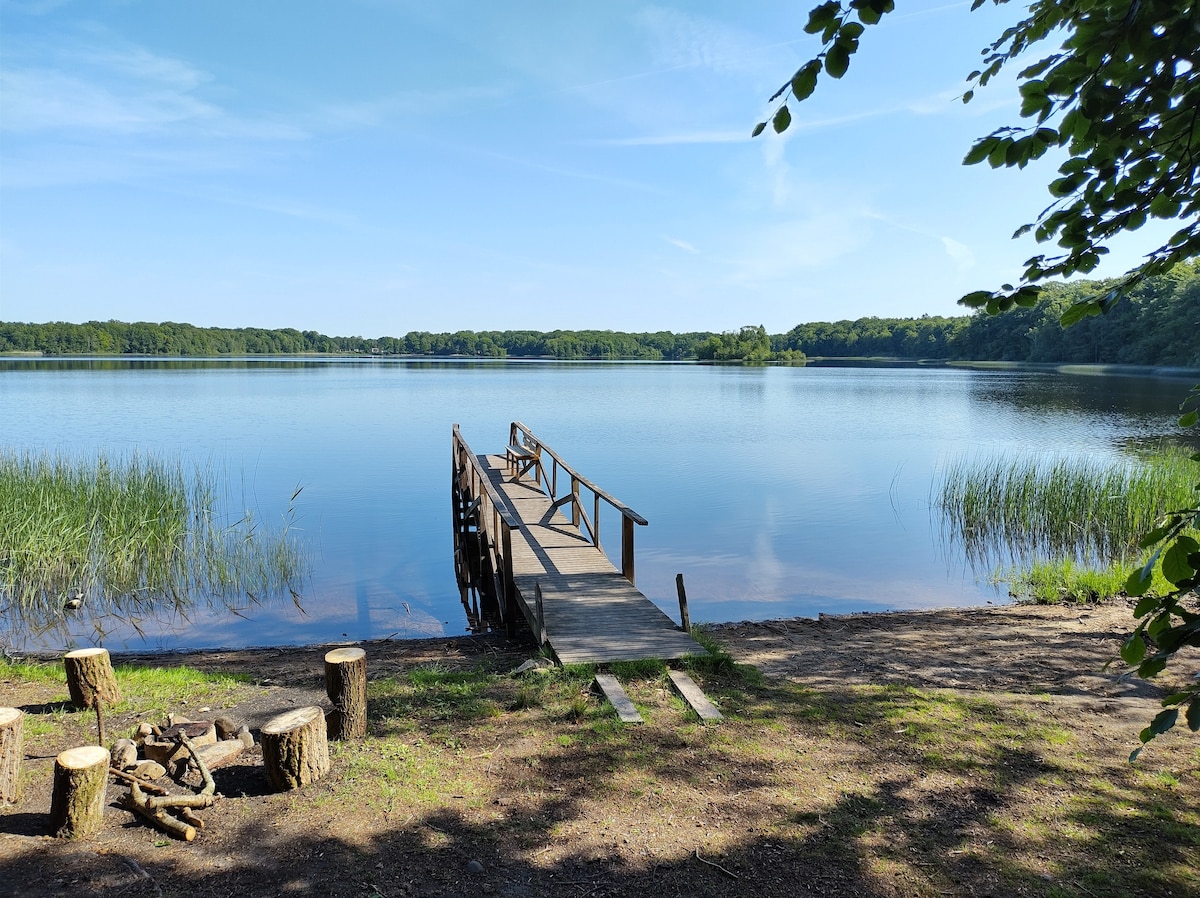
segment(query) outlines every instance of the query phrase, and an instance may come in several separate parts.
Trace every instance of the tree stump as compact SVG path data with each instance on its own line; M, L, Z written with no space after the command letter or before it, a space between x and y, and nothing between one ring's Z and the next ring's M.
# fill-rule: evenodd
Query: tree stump
M0 805L17 802L20 797L20 771L23 758L23 727L24 713L17 708L0 708Z
M69 692L73 703L80 708L96 708L97 698L106 705L117 704L121 698L108 651L102 648L89 648L69 652L63 658Z
M331 768L324 715L319 707L311 706L284 713L270 720L261 728L260 739L266 773L269 782L278 791L298 788L321 779Z
M85 838L97 832L102 827L110 758L109 751L101 746L85 746L62 751L55 760L51 812L51 825L56 835L67 838Z
M105 741L103 710L105 706L116 704L121 698L108 651L102 648L90 648L71 651L64 656L64 665L68 687L73 704L82 709L94 709L97 717L98 744L103 745Z
M328 734L329 738L341 740L365 737L367 718L366 675L366 653L362 648L350 647L332 650L325 655L325 679L326 691L335 708L327 715Z

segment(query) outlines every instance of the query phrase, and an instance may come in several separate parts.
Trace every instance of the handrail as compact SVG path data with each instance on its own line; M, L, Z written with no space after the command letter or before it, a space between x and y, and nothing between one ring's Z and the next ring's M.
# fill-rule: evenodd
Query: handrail
M499 567L502 614L511 635L515 631L516 593L512 563L512 531L519 528L519 519L492 485L486 472L462 436L458 424L454 424L452 432L452 463L454 476L479 505L478 525L483 532L485 542L496 558ZM490 506L490 515L484 505L484 496ZM489 517L491 521L490 531L488 525Z
M601 499L622 514L622 572L632 585L634 581L634 525L647 525L648 521L634 510L580 474L521 422L513 421L510 426L510 445L523 443L536 450L538 457L534 475L544 486L555 508L570 504L573 524L589 535L594 546L602 551L599 526ZM580 498L579 489L581 485L591 491L593 498L592 518L588 517ZM558 472L560 468L570 476L570 491L561 497L557 496ZM541 456L542 451L552 459L551 472L547 478Z

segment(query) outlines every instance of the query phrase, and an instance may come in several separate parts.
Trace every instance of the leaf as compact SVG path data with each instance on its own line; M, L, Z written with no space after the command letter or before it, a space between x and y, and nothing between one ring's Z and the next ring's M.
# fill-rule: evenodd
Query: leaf
M964 158L962 164L967 165L974 165L987 159L993 147L994 138L988 137L979 140L973 145Z
M821 31L841 13L842 9L840 4L834 0L830 0L810 11L809 19L804 28L805 33L814 34Z
M840 79L848 69L850 53L846 46L840 43L835 43L827 51L825 57L825 70L833 78Z
M1152 739L1169 731L1176 724L1178 717L1178 709L1168 709L1158 713L1147 728L1141 731L1139 737L1144 745Z
M980 290L965 295L958 300L958 304L971 308L978 308L985 305L991 300L993 295L991 291L985 290Z
M1159 673L1166 667L1167 662L1165 658L1156 657L1143 662L1137 669L1137 677L1144 679L1151 679Z
M1185 718L1188 726L1193 732L1200 731L1200 702L1194 696L1188 706Z
M1172 517L1149 532L1139 541L1138 548L1148 548L1156 544L1171 532L1181 521L1180 517L1177 515Z
M974 90L968 90L964 92L961 98L962 102L965 104L969 103L973 98L974 94ZM968 164L973 164L971 163L965 163Z
M764 121L756 124L752 132L752 138L757 137L764 131L768 123Z
M1156 195L1149 205L1149 212L1153 217L1167 219L1177 217L1181 209L1181 203L1167 192L1161 192Z
M1072 304L1060 317L1060 322L1063 327L1068 327L1073 325L1092 314L1092 303L1087 300Z
M1159 600L1155 597L1142 597L1136 605L1133 614L1134 618L1140 618L1156 610L1159 604Z
M1185 428L1195 426L1200 419L1200 411L1194 410L1181 416L1178 421L1178 426Z
M787 105L783 105L777 110L772 119L772 127L776 133L781 133L788 128L791 123L792 117Z
M1125 584L1125 590L1126 594L1132 597L1139 597L1144 595L1148 589L1151 582L1151 577L1146 574L1145 568L1137 568L1128 577Z
M1197 572L1188 561L1188 555L1200 551L1200 544L1193 538L1182 534L1175 541L1164 553L1162 563L1162 574L1171 584L1179 584L1194 577Z
M1122 645L1120 651L1121 658L1127 665L1132 666L1139 665L1146 655L1147 647L1141 632L1134 632Z
M808 62L796 72L791 81L791 87L794 98L798 101L802 101L808 97L814 92L817 82L818 75L821 69L821 62L817 58Z

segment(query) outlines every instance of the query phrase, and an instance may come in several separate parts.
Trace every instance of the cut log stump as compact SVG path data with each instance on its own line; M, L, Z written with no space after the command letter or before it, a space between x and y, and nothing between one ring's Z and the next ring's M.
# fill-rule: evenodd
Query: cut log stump
M60 752L55 762L51 808L51 826L56 835L66 838L85 838L98 832L102 826L110 759L109 751L101 746L84 746Z
M295 789L320 780L331 768L325 717L319 707L311 706L284 713L270 720L261 728L260 739L265 770L269 782L277 791Z
M325 655L325 681L327 694L334 706L333 710L327 715L328 737L339 740L360 738L366 735L367 711L366 682L366 654L363 649L355 647L334 649Z
M63 657L67 683L72 703L81 709L95 709L98 699L105 705L117 704L121 698L108 651L102 648L88 648L69 652Z
M3 707L0 711L0 805L17 802L20 797L20 772L23 755L23 728L24 714L20 709Z

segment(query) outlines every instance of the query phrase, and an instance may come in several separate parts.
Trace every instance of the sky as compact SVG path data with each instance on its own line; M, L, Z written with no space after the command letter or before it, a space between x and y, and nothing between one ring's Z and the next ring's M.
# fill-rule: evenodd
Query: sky
M969 2L897 0L897 11L868 32L844 79L823 80L784 135L749 133L773 108L766 100L819 46L803 29L812 0L724 2L380 0L205 0L0 0L0 321L178 321L202 326L291 328L370 337L428 330L578 329L720 331L761 324L774 334L808 321L960 314L959 295L1015 280L1038 245L1010 235L1048 205L1049 157L1022 171L960 165L973 140L1019 118L1014 78L1000 77L966 106L958 99L982 49L1019 15L1020 4L969 12ZM1121 274L1167 234L1152 231L1118 243L1097 276Z

